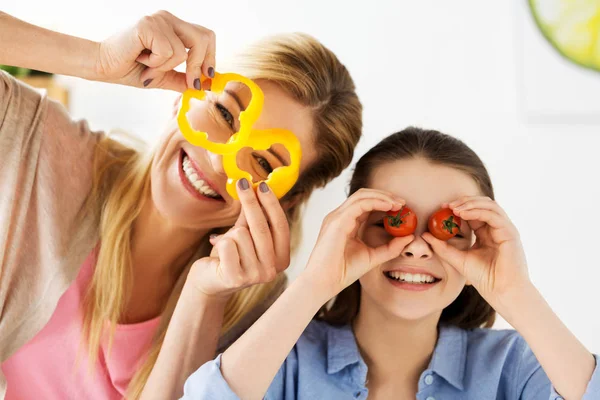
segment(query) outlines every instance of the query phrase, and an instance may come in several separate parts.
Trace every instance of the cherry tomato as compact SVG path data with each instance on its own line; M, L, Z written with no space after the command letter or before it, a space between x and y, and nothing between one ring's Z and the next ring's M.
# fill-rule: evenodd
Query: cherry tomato
M417 224L417 215L408 207L404 206L403 208L397 211L389 211L383 219L384 227L387 232L393 236L399 237L411 235L416 230Z
M428 228L431 234L440 240L448 240L460 232L461 219L453 214L452 210L445 208L437 211L429 217Z

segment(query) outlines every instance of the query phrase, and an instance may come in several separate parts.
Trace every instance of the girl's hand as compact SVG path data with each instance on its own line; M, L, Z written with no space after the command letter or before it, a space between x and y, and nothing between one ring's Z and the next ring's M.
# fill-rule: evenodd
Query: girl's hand
M521 243L518 231L502 208L494 201L487 197L476 196L462 198L443 206L448 207L458 216L471 227L476 237L476 243L469 249L464 251L436 238L428 232L422 235L423 239L427 241L441 260L454 268L465 277L492 306L497 306L500 301L513 290L518 290L530 284L525 254Z
M189 88L200 88L201 73L208 77L213 77L215 65L215 34L209 29L183 21L164 10L143 18L137 22L135 26L100 43L96 64L96 80L122 84L137 87L162 88L182 92ZM176 72L174 68L186 61L186 73Z
M317 287L322 289L329 298L334 296L373 268L399 255L406 245L413 240L413 236L394 238L388 244L373 248L369 247L360 239L359 235L362 226L372 211L382 211L399 210L406 202L402 199L394 198L391 193L369 189L361 189L348 198L341 206L332 212L325 218L314 249L311 255L305 273Z
M236 291L256 284L269 282L288 267L290 262L290 238L289 227L285 213L277 198L265 183L267 191L258 190L256 194L251 188L242 191L239 182L237 190L242 206L242 210L236 224L225 234L211 239L214 248L209 256L194 262L188 277L199 291L205 295L226 300Z

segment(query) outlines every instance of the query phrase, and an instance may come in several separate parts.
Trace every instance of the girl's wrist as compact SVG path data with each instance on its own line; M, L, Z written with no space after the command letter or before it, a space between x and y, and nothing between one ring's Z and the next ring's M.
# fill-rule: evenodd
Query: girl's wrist
M318 309L339 293L339 290L334 289L331 284L317 274L307 268L296 280L298 286L301 286L306 294L306 301L314 302L315 307Z
M491 304L494 309L508 322L516 329L515 324L520 323L520 316L523 316L527 310L538 305L543 303L543 298L538 290L531 281L526 281L521 283L517 283L508 291L496 297Z

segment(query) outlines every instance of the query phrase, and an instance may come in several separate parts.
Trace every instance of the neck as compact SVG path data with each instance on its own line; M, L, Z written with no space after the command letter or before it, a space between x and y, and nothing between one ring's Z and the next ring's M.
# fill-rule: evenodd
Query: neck
M353 328L360 351L368 367L368 379L370 387L380 387L392 385L400 387L405 391L409 386L415 394L418 389L418 381L421 374L428 366L436 344L438 335L437 326L440 314L432 315L419 320L406 320L390 314L372 302L363 291L361 298L360 310L354 323Z
M155 207L152 201L149 197L145 202L139 215L134 222L132 241L132 259L134 274L140 271L144 275L171 281L176 280L189 259L196 251L204 237L208 234L209 230L192 230L175 225L161 214Z

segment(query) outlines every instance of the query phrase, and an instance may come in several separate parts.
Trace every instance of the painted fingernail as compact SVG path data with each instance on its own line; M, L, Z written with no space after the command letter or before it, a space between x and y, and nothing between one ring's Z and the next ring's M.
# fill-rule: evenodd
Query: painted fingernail
M214 69L213 67L209 67L208 70L208 75L210 78L214 78L215 72L214 73Z
M265 182L261 182L259 185L259 188L261 192L266 193L269 191L269 187L268 186Z
M200 79L198 78L196 78L193 83L194 88L198 90L200 90L201 86Z
M210 236L210 240L213 240L217 238L219 236L216 234L211 234Z
M153 79L148 79L143 82L143 86L146 87L151 83Z
M247 179L245 178L243 178L238 181L238 186L243 190L247 190L249 188L249 184Z

